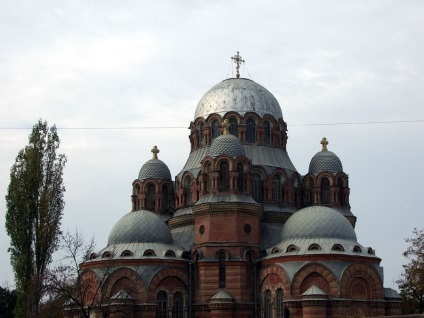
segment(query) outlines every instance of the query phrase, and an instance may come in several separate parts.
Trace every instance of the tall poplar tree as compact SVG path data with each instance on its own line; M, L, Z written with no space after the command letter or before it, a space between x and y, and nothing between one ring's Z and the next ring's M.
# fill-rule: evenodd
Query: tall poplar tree
M6 199L7 210L6 215L6 229L11 241L9 250L11 257L11 262L15 275L16 288L18 295L18 300L16 310L16 318L38 317L38 310L43 291L43 281L47 265L51 262L52 255L58 246L61 220L64 206L64 196L65 188L63 182L63 171L66 161L66 156L62 154L57 154L60 142L55 125L49 128L47 122L39 120L34 126L29 137L29 144L19 152L11 169L10 182Z

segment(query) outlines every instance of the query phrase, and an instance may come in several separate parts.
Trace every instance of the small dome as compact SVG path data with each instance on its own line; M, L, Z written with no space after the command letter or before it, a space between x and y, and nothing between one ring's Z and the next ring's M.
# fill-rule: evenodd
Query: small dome
M171 180L171 174L169 169L167 165L162 161L158 159L151 159L144 164L140 170L138 178L140 180L144 180L150 178L162 180Z
M327 171L335 173L342 172L343 170L342 164L340 160L336 154L332 152L327 150L328 143L326 138L324 137L321 142L323 146L322 151L318 152L314 156L311 160L309 167L309 173L316 174L321 173L319 172Z
M282 118L282 112L278 102L274 96L265 88L251 80L243 78L232 78L223 81L212 88L202 97L197 106L195 113L194 119L201 117L205 118L212 113L217 113L222 116L228 112L233 111L238 112L241 116L248 112L254 112L258 114L262 117L266 114L270 114L277 120Z
M330 208L322 206L311 206L295 212L287 221L284 225L282 231L282 240L297 238L334 238L355 241L357 240L356 234L352 226L344 216L338 212Z
M219 136L213 141L208 154L209 156L216 157L222 154L226 154L235 158L241 156L246 156L245 150L240 141L237 137L231 134L225 134Z
M134 211L127 214L120 219L111 230L108 240L108 245L127 243L155 243L172 244L173 239L169 229L165 223L155 214L149 211L143 210Z

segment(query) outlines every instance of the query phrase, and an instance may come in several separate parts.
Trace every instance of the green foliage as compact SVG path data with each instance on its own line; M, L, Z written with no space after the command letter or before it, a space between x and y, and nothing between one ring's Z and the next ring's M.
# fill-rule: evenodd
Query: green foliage
M15 290L12 291L7 288L2 288L0 285L0 318L11 318L15 317L14 314L14 310L16 306L17 299L17 295Z
M7 208L6 217L6 229L11 241L9 251L11 255L11 263L15 273L15 278L18 295L18 301L16 313L17 317L38 317L38 308L42 294L43 279L47 265L51 262L51 258L58 245L58 237L60 233L60 225L64 204L64 197L63 170L67 159L64 155L55 153L59 147L60 142L55 126L49 128L46 122L39 120L34 126L32 132L29 136L29 144L19 152L11 169L9 186L6 201Z
M405 269L397 283L400 290L400 294L404 302L403 310L405 314L424 313L424 230L419 230L415 228L413 231L414 237L406 239L404 240L411 244L403 254L410 262L402 267Z

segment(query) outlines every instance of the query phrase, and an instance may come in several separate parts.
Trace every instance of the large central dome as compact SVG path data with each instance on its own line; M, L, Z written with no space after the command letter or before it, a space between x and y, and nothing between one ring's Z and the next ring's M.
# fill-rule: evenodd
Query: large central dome
M267 89L251 80L242 78L232 78L223 81L213 87L202 97L197 106L195 113L194 119L200 117L207 118L211 113L216 113L222 116L227 112L234 111L242 115L248 112L254 112L262 117L266 114L270 114L277 120L283 117L281 109L277 100Z

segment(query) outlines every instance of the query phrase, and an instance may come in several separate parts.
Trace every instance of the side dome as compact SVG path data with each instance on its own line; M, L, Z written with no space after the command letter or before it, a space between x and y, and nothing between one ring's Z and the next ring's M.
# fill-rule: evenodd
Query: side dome
M139 174L138 179L142 181L150 178L162 180L171 180L171 174L169 169L167 165L163 161L159 160L157 154L161 151L154 145L151 151L153 154L153 158L145 163L140 170Z
M344 171L343 169L341 161L336 154L332 152L327 150L327 145L328 143L325 137L320 141L323 146L322 151L315 154L311 160L309 167L309 173L317 174L323 171L327 171L335 173Z
M109 235L108 242L108 246L115 244L130 243L155 243L172 244L173 239L169 229L165 223L155 214L149 211L143 210L137 210L129 213L122 217L113 227Z
M233 157L234 158L241 156L246 156L245 150L240 141L237 137L231 134L224 134L219 136L213 141L209 151L208 155L212 157L216 157L222 154L225 154Z
M194 119L200 117L207 118L211 113L216 113L222 116L231 111L234 111L242 115L248 112L254 112L258 114L262 117L266 114L271 114L276 120L283 118L280 106L276 98L264 87L251 80L243 78L231 78L225 80L211 88L201 99L198 104L195 113Z
M284 225L282 231L282 240L297 238L330 238L343 239L353 241L357 240L356 234L352 226L346 218L340 213L330 208L322 206L311 206L295 212L287 221Z

